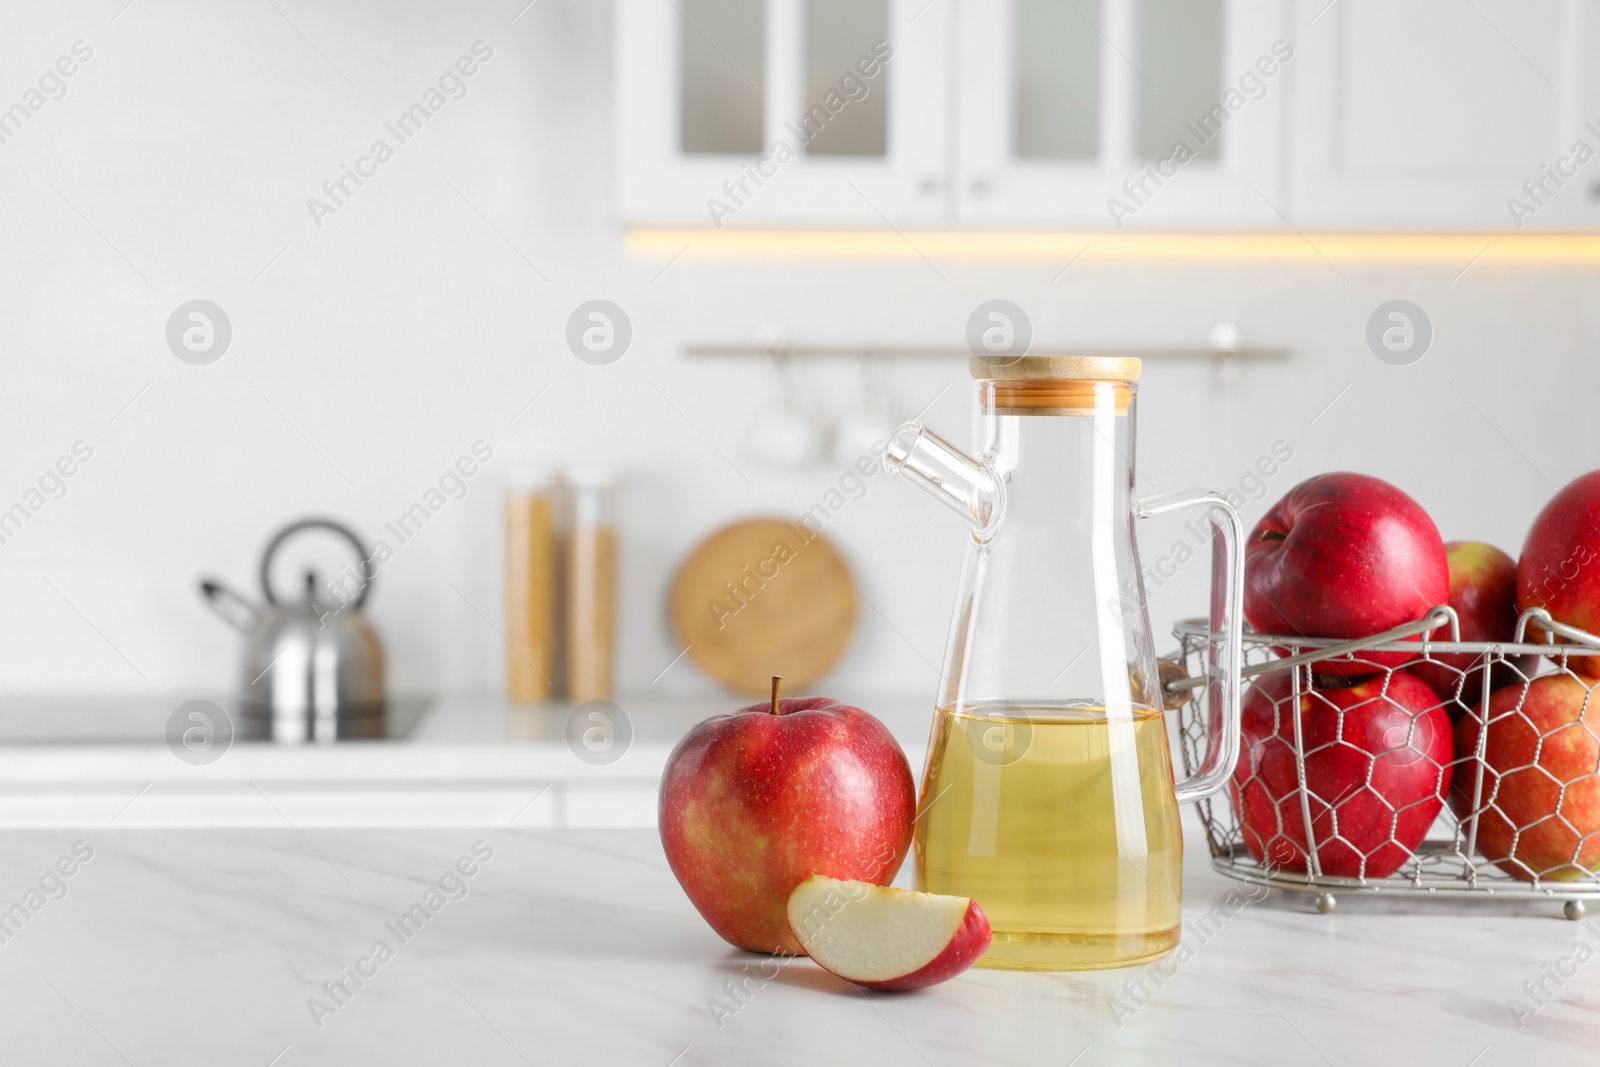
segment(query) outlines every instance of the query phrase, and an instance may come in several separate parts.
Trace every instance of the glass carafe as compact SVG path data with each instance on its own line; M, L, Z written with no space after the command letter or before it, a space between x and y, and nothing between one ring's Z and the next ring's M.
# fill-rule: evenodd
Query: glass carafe
M1177 947L1181 922L1182 848L1178 804L1211 794L1226 782L1238 753L1242 525L1235 509L1218 493L1184 492L1134 499L1136 358L975 357L977 454L970 457L914 421L898 428L883 459L890 474L904 474L967 518L971 535L937 696L914 843L919 888L975 898L991 920L994 939L980 966L1041 970L1100 968L1145 962ZM1212 528L1210 634L1206 659L1207 743L1201 766L1186 782L1175 784L1160 677L1133 532L1133 518L1203 506Z

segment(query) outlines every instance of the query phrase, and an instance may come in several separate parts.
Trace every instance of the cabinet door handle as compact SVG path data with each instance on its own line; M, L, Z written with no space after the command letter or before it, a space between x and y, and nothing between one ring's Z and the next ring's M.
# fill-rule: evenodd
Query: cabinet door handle
M993 184L991 177L981 175L970 177L968 184L968 190L971 196L978 198L986 197L992 192Z
M925 173L917 179L917 191L924 196L935 196L942 190L943 181L937 174Z

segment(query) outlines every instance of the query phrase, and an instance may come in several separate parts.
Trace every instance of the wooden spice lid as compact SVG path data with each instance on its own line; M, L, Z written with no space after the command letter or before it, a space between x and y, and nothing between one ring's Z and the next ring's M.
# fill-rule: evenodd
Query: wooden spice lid
M1039 355L1007 356L973 356L968 364L972 378L991 380L1087 380L1133 382L1139 378L1143 361L1135 357Z

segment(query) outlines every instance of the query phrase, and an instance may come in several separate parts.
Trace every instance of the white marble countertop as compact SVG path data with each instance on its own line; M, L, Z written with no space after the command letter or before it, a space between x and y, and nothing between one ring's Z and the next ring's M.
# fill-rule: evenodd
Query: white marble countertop
M1363 900L1323 917L1282 891L1245 906L1208 939L1193 924L1235 887L1200 863L1198 835L1189 834L1185 941L1194 954L1167 978L1152 969L1045 975L976 970L932 990L902 995L860 992L800 959L766 971L719 1026L708 1005L767 959L730 949L701 921L675 883L652 830L132 830L100 825L2 833L0 907L9 907L82 840L94 853L0 948L6 1064L232 1064L280 1067L320 1064L588 1064L692 1067L707 1064L1043 1065L1154 1064L1398 1064L1409 1065L1594 1064L1600 1049L1600 962L1586 962L1519 1031L1506 1004L1546 967L1560 967L1580 938L1600 939L1550 906ZM494 853L405 943L389 927L480 840ZM335 1005L321 987L358 965L371 975ZM380 939L394 954L381 964L369 956ZM335 1009L312 1014L313 996Z

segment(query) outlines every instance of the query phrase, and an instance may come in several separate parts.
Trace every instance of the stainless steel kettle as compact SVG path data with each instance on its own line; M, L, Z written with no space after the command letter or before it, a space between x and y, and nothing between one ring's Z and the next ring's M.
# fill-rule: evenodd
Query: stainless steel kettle
M385 736L384 654L378 636L359 610L370 595L374 573L371 553L355 533L332 520L313 518L293 522L274 535L263 553L259 577L266 606L258 608L213 578L201 581L200 590L216 612L248 636L242 663L241 721L236 728L239 736L290 743ZM345 538L356 549L358 585L353 596L336 604L318 594L316 572L306 572L304 593L296 601L279 600L271 586L271 565L275 554L290 537L314 527L329 530Z

